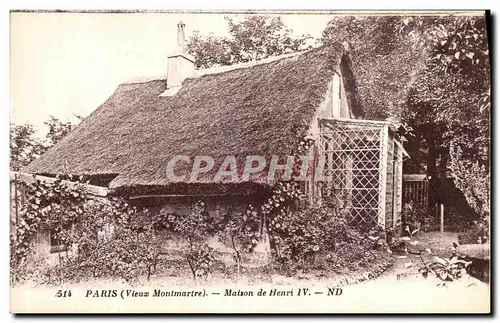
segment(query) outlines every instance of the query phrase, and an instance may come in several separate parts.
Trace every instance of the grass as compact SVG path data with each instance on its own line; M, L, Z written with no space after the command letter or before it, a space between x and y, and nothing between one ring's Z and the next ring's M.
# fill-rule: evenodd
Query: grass
M453 242L458 242L458 233L454 232L424 232L426 233L421 233L414 238L419 241L420 245L426 248L430 248L433 254L442 257L450 257L452 253Z

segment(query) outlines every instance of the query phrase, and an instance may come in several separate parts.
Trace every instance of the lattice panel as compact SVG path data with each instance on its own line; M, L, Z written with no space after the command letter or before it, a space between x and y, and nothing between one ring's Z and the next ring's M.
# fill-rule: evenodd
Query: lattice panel
M324 176L331 176L330 180L322 183L322 191L324 195L335 198L337 202L347 215L349 222L356 224L364 224L375 225L384 222L384 217L382 205L383 201L381 197L385 193L384 188L385 183L381 185L381 174L384 170L383 163L380 159L381 155L384 124L380 123L342 121L338 120L322 120L320 135L320 153L325 162L324 169Z

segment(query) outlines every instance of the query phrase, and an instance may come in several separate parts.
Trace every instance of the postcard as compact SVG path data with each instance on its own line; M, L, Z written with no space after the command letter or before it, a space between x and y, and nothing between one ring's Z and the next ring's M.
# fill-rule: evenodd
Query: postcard
M490 119L491 109L490 16L488 11L350 11L57 11L10 11L10 309L12 313L404 313L490 313Z

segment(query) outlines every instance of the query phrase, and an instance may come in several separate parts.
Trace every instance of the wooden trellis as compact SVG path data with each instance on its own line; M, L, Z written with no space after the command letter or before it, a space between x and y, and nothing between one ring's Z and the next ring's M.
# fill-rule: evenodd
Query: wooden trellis
M379 225L383 227L393 227L400 218L401 207L402 153L402 146L396 139L396 134L388 122L362 120L338 119L332 119L322 118L320 122L319 158L324 161L324 174L329 179L320 183L322 195L334 198L347 217L349 222L356 224Z

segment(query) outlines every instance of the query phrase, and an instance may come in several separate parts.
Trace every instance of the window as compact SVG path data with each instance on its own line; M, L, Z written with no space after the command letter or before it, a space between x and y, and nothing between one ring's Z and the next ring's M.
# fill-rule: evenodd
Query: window
M53 253L65 251L67 250L67 248L58 237L58 230L50 230L50 252ZM63 226L63 227L65 231L71 229L72 225L71 224L67 224Z

